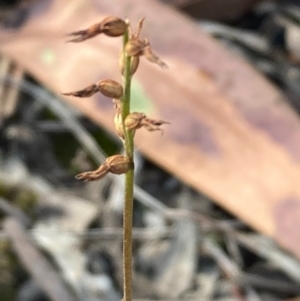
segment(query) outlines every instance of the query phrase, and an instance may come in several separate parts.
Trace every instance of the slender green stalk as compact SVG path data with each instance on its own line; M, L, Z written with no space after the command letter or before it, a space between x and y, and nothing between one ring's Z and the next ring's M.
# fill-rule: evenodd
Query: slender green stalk
M123 225L123 264L124 290L124 294L123 301L132 301L132 228L133 206L133 198L134 176L134 169L131 169L126 173L125 184L124 202ZM130 66L131 61L131 57L127 56L125 51L123 51L124 55L124 74L123 76L124 92L122 108L122 115L123 125L125 137L125 143L124 143L126 155L133 161L134 144L132 131L126 129L124 125L124 121L127 116L130 112L130 107L131 73ZM129 38L128 29L124 36L123 45L123 50Z

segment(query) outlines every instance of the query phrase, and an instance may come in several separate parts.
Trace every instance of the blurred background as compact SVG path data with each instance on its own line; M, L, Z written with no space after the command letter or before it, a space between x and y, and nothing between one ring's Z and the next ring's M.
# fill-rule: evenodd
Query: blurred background
M104 78L122 80L118 70L118 54L122 44L121 40L99 36L80 44L65 43L67 33L89 27L109 15L129 18L133 27L140 18L146 17L141 37L149 38L153 49L169 67L165 71L142 58L132 86L133 110L145 112L148 116L169 121L162 136L159 132L149 133L143 128L137 133L135 159L136 173L133 240L134 264L134 300L296 301L300 299L300 78L300 0L226 0L70 0L30 0L8 1L0 0L0 301L27 301L58 300L113 301L122 299L122 240L123 176L108 176L99 181L84 184L73 177L78 173L97 168L107 157L123 151L122 144L114 133L113 119L114 110L110 99L96 95L89 99L64 98L60 93L75 91Z

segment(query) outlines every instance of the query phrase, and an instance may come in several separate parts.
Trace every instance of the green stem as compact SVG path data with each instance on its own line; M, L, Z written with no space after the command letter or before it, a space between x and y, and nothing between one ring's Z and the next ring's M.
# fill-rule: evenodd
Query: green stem
M126 174L125 183L124 202L123 225L123 266L124 288L124 294L123 301L132 301L132 228L133 206L133 198L134 176L134 169L130 169ZM127 42L129 38L128 31L124 35L123 47L124 59L124 74L123 76L124 92L122 108L122 117L125 140L124 144L125 148L126 155L133 161L134 144L132 131L126 129L124 125L124 121L130 112L130 107L131 73L131 57L127 56L124 49Z

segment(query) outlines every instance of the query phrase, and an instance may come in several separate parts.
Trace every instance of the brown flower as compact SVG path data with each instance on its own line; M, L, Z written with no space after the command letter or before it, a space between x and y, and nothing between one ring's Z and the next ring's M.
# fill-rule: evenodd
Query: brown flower
M125 50L128 56L133 56L131 57L140 56L144 54L144 49L147 45L148 41L145 39L141 40L137 38L133 38L129 40L125 46Z
M95 84L89 86L85 88L78 91L73 92L63 93L61 94L68 96L72 96L84 98L85 97L89 97L93 95L98 92L100 92L104 95L108 97L114 98L118 98L122 97L123 93L123 88L120 84L115 81L108 79L104 79Z
M119 155L115 155L107 158L105 162L97 169L95 171L91 171L85 172L78 174L75 178L80 180L87 181L92 181L103 178L107 173L119 174L123 174L130 170L131 169L133 169L133 163L127 156Z
M149 131L161 131L163 134L163 130L159 127L163 124L168 124L170 123L162 120L156 120L148 118L145 114L138 112L133 112L128 115L125 120L125 125L128 129L133 130L139 129L139 128L143 127L147 129Z
M106 161L106 162L109 167L109 172L113 173L114 174L123 174L130 170L131 169L133 169L133 163L127 156L119 155L113 155L115 156L108 157Z
M132 29L129 25L130 34L130 38L126 45L125 46L125 51L127 55L132 57L131 60L137 60L138 57L144 55L149 61L157 64L161 67L163 68L167 68L167 66L153 51L150 45L150 43L148 39L140 39L140 33L142 29L143 23L145 18L141 18L143 19L140 19L136 27L136 29L134 33L132 33ZM120 57L120 62L119 62L121 73L122 75L124 71L124 59L122 54L122 60ZM138 66L138 60L137 63L132 63L133 67L130 68L134 71L130 74L133 74Z
M128 56L134 57L138 57L144 55L149 61L159 65L159 66L163 68L167 68L167 65L154 53L148 40L146 39L141 40L137 38L131 38L127 43L125 47L125 50Z
M73 36L74 38L70 40L66 41L69 42L81 42L94 37L95 36L102 33L108 36L113 37L123 36L127 29L127 25L125 21L119 18L113 16L109 16L105 18L99 23L97 23L93 25L87 29L74 32L73 32L67 35L69 36Z
M108 79L104 79L106 80L102 80L97 83L98 90L104 95L111 98L121 98L123 95L123 87L118 82Z

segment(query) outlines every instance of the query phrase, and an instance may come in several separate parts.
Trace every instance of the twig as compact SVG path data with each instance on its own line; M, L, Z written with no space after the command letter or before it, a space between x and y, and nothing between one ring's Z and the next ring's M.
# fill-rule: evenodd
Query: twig
M76 231L70 231L56 230L61 234L65 236L74 236L79 237L85 241L100 240L111 240L122 239L123 235L123 228L106 227L108 228L95 229L91 229L84 233L79 233ZM174 227L163 227L154 228L133 228L132 233L132 239L139 241L144 241L160 239L170 238L174 236ZM30 234L30 239L35 239L32 237L36 237L37 234L47 236L57 235L58 234L52 231L36 230L28 230L28 234ZM0 239L7 239L8 237L4 231L0 231Z
M216 261L222 270L226 275L228 277L231 279L235 278L236 279L237 279L240 273L239 269L232 260L230 260L224 252L211 240L207 238L203 238L203 246L207 253L211 255Z
M242 282L247 283L252 286L257 288L264 289L272 291L281 293L296 294L300 295L300 289L298 284L288 283L287 281L271 279L255 274L241 273L240 276L239 276Z
M241 277L242 273L238 266L211 240L207 238L203 238L203 246L206 251L214 258L222 270L229 279L233 280L234 283L233 292L234 295L241 300L245 300L245 297L241 294L239 286L241 285L246 288L254 295L256 300L260 300L258 296L252 287L245 281Z
M223 271L230 278L234 281L239 284L247 287L253 290L252 287L267 289L275 292L288 293L299 294L300 290L297 284L292 284L285 282L281 280L268 279L264 277L257 275L253 275L246 273L242 272L236 264L231 260L228 257L220 248L209 239L205 238L203 241L203 245L206 251L216 260Z
M269 239L260 235L247 235L237 232L233 232L233 234L239 242L259 255L270 261L273 265L278 267L284 271L293 279L298 282L300 281L300 266L299 262L287 254L282 251Z

